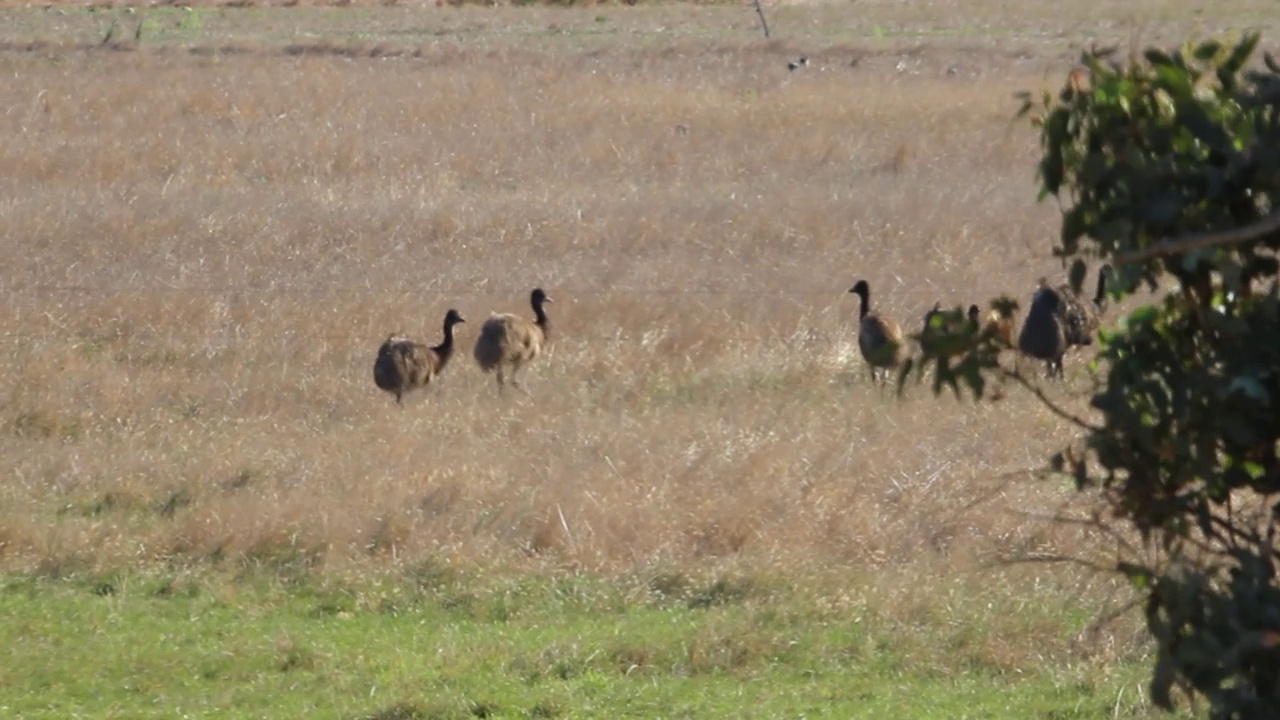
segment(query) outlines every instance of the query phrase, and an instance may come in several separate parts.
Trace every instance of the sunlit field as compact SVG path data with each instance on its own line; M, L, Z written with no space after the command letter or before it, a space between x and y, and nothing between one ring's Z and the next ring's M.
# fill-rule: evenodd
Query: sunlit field
M1088 717L1145 715L1146 648L1137 612L1096 623L1131 598L1121 582L1088 566L1113 563L1117 540L1081 522L1094 507L1065 480L1037 473L1075 431L1024 391L977 406L911 383L901 399L873 384L857 347L855 280L870 282L872 306L914 332L928 308L1028 297L1042 275L1059 282L1057 205L1036 202L1037 138L1012 93L1058 89L1084 46L1176 44L1190 35L1258 27L1271 47L1274 3L1012 2L765 4L771 41L750 6L499 8L353 3L349 7L21 8L0 9L0 235L4 244L0 313L0 599L20 621L5 627L8 707L22 717L172 717L183 696L197 716L242 717L670 717L751 716ZM525 392L505 392L471 360L471 348L489 312L531 313L534 286L552 296L549 347L521 373ZM437 382L397 403L372 383L373 355L392 332L434 345L447 309L462 313L457 352ZM1048 395L1086 414L1087 354L1076 351ZM127 681L137 672L206 677L209 686ZM208 677L202 656L243 655ZM150 638L153 657L119 634Z

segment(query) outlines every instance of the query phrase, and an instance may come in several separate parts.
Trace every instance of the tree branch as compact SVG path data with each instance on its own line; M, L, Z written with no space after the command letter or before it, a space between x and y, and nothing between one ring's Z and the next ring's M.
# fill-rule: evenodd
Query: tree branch
M1234 550L1239 549L1238 543L1242 541L1249 546L1262 546L1264 541L1261 532L1246 529L1241 527L1231 517L1223 518L1211 513L1209 517L1211 525L1220 527L1228 543L1227 550ZM1223 541L1223 537L1212 537L1213 540Z
M762 26L764 35L766 39L770 39L770 31L761 4L761 0L754 0L754 6L756 11L759 16Z
M1193 234L1179 238L1171 238L1163 240L1156 244L1142 249L1117 254L1114 259L1115 264L1129 264L1154 258L1183 253L1195 250L1234 244L1256 239L1264 235L1280 230L1280 211L1276 211L1259 221L1252 224L1228 230Z
M1065 564L1079 566L1099 573L1108 574L1113 573L1115 569L1114 565L1088 560L1084 558L1058 553L1033 553L1016 554L999 557L993 560L986 560L979 563L979 568L990 569L1019 565L1040 564Z
M1093 635L1099 632L1104 626L1108 624L1137 607L1142 605L1147 601L1145 597L1139 596L1133 598L1106 612L1101 614L1088 624L1080 633L1085 634Z
M1127 554L1136 555L1140 552L1121 532L1112 525L1095 516L1084 517L1068 515L1058 512L1049 514L1029 511L1017 513L1022 517L1038 520L1043 520L1058 524L1093 530L1113 541Z
M1038 384L1032 384L1020 371L1001 368L1004 377L1015 380L1034 395L1054 414L1084 430L1096 433L1102 433L1104 428L1092 424L1065 410L1048 398Z

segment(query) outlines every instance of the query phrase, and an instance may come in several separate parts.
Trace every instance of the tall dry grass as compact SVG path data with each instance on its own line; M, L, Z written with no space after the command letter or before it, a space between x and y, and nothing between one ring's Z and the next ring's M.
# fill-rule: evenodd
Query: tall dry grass
M1008 554L1094 554L1100 539L1043 518L1081 501L1065 485L1025 476L1074 432L1023 394L978 407L912 389L901 403L871 387L855 346L853 280L868 278L877 307L913 329L932 303L966 304L1004 293L1026 297L1038 276L1061 272L1047 256L1057 229L1054 208L1034 203L1035 134L1012 120L1011 91L1040 87L1069 54L1054 39L881 45L832 42L808 50L816 66L795 74L783 67L802 42L761 45L728 37L705 9L675 39L549 44L477 31L485 39L371 53L362 45L237 44L118 52L12 44L0 57L10 81L0 84L5 259L0 417L0 569L18 570L237 560L377 570L426 560L623 573L737 567L815 578L830 573L872 578L887 598L918 598L920 588L984 572L985 562ZM432 341L445 308L456 307L472 321L458 329L465 349L490 310L527 312L527 291L538 284L553 294L554 344L528 371L529 397L500 398L463 352L435 386L397 407L371 383L376 345L392 330ZM1086 581L1079 571L1033 567L1028 592Z

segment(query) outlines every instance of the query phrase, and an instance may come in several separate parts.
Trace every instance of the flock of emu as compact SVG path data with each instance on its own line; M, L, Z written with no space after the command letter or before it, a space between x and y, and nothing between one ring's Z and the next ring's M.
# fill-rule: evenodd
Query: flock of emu
M1090 345L1107 303L1106 282L1112 268L1105 264L1098 272L1096 293L1092 301L1080 298L1067 283L1053 287L1042 277L1015 340L1012 310L991 310L984 323L977 305L970 305L967 316L972 328L1029 357L1046 362L1049 378L1063 378L1063 357L1071 347ZM500 395L508 382L520 390L517 374L521 368L539 356L549 336L550 324L543 306L553 300L539 287L529 295L534 319L508 313L493 314L484 322L473 349L473 357L483 373L495 372ZM372 373L377 387L394 395L398 404L408 392L429 385L448 365L454 353L454 327L466 321L456 309L449 309L443 319L443 341L433 347L392 334L379 348ZM860 296L858 346L875 382L878 375L882 382L905 358L907 344L900 326L893 319L871 310L869 283L860 279L848 292ZM941 310L937 303L923 318L926 329ZM929 352L927 332L920 337L925 350Z
M540 287L532 291L530 299L535 318L531 320L510 313L492 314L483 325L473 350L473 356L483 372L495 371L500 394L506 383L508 371L512 386L521 389L516 376L520 369L539 355L548 338L550 323L542 305L553 301ZM444 337L440 345L428 346L394 334L380 346L374 365L374 381L379 388L395 395L398 404L406 393L430 384L445 368L454 354L454 326L466 321L456 309L449 309L442 324Z
M1012 310L991 310L984 323L978 305L969 305L967 318L973 330L1023 354L1046 363L1049 378L1063 379L1063 358L1070 347L1090 345L1107 306L1106 285L1112 271L1110 265L1103 265L1098 272L1095 296L1090 301L1080 298L1069 283L1051 287L1046 278L1041 278L1015 342ZM871 311L869 285L861 279L848 291L860 297L858 345L860 352L870 368L873 382L879 372L883 379L904 360L906 343L900 326L891 319ZM939 302L924 316L924 327L928 329L934 317L941 312ZM937 349L928 347L930 335L922 331L921 342L926 352Z

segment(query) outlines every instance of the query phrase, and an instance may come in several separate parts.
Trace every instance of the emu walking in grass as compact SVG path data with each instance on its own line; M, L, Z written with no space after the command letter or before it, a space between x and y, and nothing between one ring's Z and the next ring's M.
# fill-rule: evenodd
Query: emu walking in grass
M443 323L443 340L439 345L429 347L404 337L392 335L379 347L373 370L375 384L381 389L395 395L397 404L401 404L403 396L409 392L427 385L443 371L454 352L454 326L465 321L457 310L451 309L446 312Z
M522 389L517 380L519 370L540 355L549 337L550 323L542 305L553 302L540 287L531 292L530 301L534 315L534 320L508 313L492 314L484 323L474 348L474 358L483 372L495 371L500 395L503 390L509 376L510 384L518 389Z
M1039 288L1033 296L1032 301L1018 338L1018 349L1024 354L1046 362L1048 378L1063 378L1063 357L1072 346L1092 346L1093 338L1107 307L1106 285L1111 269L1109 265L1105 265L1099 270L1095 296L1092 301L1080 299L1068 284L1050 288L1046 279L1041 278Z
M870 310L869 285L865 280L860 280L848 291L860 297L858 344L860 352L868 364L874 383L879 373L882 383L887 379L889 371L899 366L903 357L904 345L902 333L896 322Z

